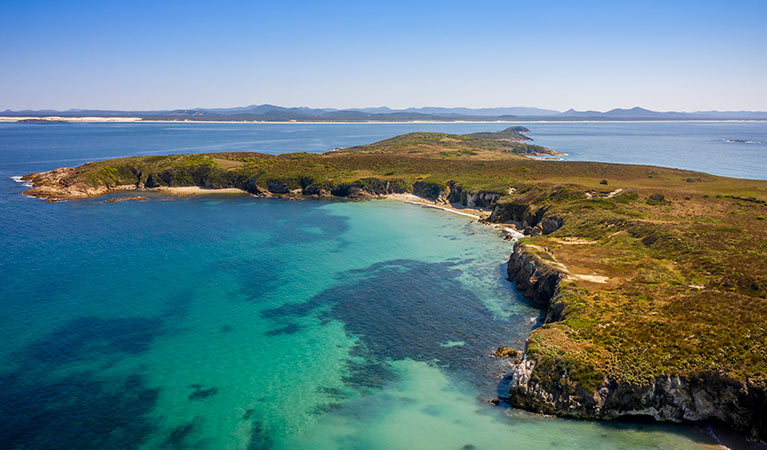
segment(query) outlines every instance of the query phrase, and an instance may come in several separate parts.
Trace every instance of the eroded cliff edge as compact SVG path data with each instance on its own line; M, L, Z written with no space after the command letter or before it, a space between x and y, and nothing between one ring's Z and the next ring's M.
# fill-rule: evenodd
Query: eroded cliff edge
M614 419L622 417L638 418L643 417L666 422L701 421L718 421L745 432L753 439L767 440L767 391L762 380L735 378L724 372L699 372L667 374L631 381L611 376L590 365L585 359L578 358L578 354L549 346L548 328L553 324L567 320L571 300L577 296L561 283L567 276L540 259L531 248L520 242L516 242L507 265L509 280L514 282L523 295L545 310L543 329L534 330L526 344L523 357L512 363L509 377L509 395L505 400L513 406L540 413L584 419Z

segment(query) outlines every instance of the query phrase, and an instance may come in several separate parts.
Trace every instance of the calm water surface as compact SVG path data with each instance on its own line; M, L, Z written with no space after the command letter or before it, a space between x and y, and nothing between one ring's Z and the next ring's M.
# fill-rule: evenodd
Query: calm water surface
M97 158L190 151L318 151L366 142L417 129L463 132L498 128L497 124L387 125L271 125L65 124L40 126L0 125L0 382L0 448L288 448L292 449L373 448L459 449L469 444L478 449L515 448L682 448L710 443L704 430L688 426L584 422L540 417L487 404L502 384L503 363L486 357L497 345L515 345L537 324L541 313L521 299L502 275L511 245L494 232L459 215L390 201L349 202L308 200L299 202L218 195L203 198L171 200L158 195L143 202L109 203L100 198L48 204L18 195L24 188L9 177ZM529 125L541 143L550 128Z
M366 144L408 132L421 131L464 133L499 130L514 124L509 123L353 124L229 124L150 123L100 124L74 123L50 124L0 124L0 174L15 170L48 169L93 160L127 156L224 151L254 151L273 154L292 152L324 152L335 148ZM568 154L565 159L572 160L643 164L689 169L727 176L767 180L767 122L636 122L598 123L524 123L535 142Z

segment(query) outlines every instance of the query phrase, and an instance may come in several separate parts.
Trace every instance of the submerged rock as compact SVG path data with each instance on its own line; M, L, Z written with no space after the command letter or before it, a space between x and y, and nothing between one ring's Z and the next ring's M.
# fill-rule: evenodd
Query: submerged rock
M520 352L520 351L510 348L503 346L499 346L491 355L492 357L499 358L512 358L517 356Z
M132 196L130 197L117 197L108 199L107 202L114 203L114 202L135 201L139 201L146 200L147 198L143 196Z
M204 399L210 397L214 395L218 392L218 389L214 387L207 389L202 389L201 385L195 384L196 385L189 385L196 390L188 396L189 400L197 400Z

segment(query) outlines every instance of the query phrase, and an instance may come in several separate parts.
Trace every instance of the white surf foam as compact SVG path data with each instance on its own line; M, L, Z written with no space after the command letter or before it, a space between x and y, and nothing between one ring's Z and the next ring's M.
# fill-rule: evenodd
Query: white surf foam
M11 176L10 178L14 181L18 183L22 183L24 186L29 187L33 187L33 185L29 182L26 181L22 179L22 176Z

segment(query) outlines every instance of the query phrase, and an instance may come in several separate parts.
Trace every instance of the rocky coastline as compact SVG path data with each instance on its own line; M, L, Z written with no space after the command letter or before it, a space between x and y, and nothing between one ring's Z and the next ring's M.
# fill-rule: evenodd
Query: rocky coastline
M544 326L532 332L521 357L510 365L508 397L501 399L512 406L546 414L585 419L649 418L657 421L674 422L717 421L744 432L753 439L767 440L767 392L762 381L732 376L723 371L672 372L639 380L625 380L608 375L581 363L565 353L533 351L531 344L542 329L568 319L573 277L565 270L542 257L541 249L525 240L516 241L507 265L508 277L525 296L545 311ZM515 194L513 186L507 192L464 188L461 183L450 181L442 183L421 179L411 182L400 179L364 178L348 182L319 181L306 176L289 182L279 179L245 178L223 183L207 176L193 178L196 182L180 182L171 171L147 173L132 167L128 178L114 176L105 168L85 182L81 168L63 168L46 172L24 175L22 180L34 186L24 194L51 199L92 197L123 191L164 191L172 187L210 190L236 189L257 197L279 196L289 198L336 197L350 199L378 198L395 194L411 194L439 205L482 210L481 221L491 224L508 224L528 237L545 236L563 227L567 218L551 206L562 199L592 198L559 185L535 192L537 201ZM650 246L656 241L643 237L643 245Z
M572 363L547 354L530 354L528 338L523 356L512 363L510 373L506 378L509 388L508 397L501 399L512 406L539 413L582 419L608 420L621 418L650 419L661 422L719 422L746 433L750 439L767 441L767 392L762 384L731 378L724 373L669 374L652 378L640 383L622 381L605 376L593 386L587 386L570 375L574 370ZM507 265L508 278L523 295L545 310L543 324L549 324L563 320L567 317L567 293L561 285L567 275L539 259L527 246L517 240Z

